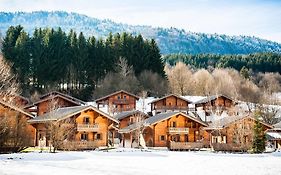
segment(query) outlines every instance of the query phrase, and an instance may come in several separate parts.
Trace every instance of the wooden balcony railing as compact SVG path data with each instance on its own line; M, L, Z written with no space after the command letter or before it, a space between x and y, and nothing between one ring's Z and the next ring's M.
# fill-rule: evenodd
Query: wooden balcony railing
M188 106L155 106L154 109L157 110L182 110L187 111L188 110Z
M117 100L113 100L113 104L132 104L136 102L134 100L122 99L115 99Z
M77 150L90 149L94 149L98 147L99 146L97 141L67 141L63 143L63 145L62 149L69 150Z
M170 144L170 149L173 150L189 150L200 149L204 147L204 143L202 142L177 142L171 141Z
M97 124L77 124L77 131L93 132L97 132L99 129L99 125Z
M181 128L173 127L169 127L168 130L169 133L183 133L188 134L189 132L189 128Z

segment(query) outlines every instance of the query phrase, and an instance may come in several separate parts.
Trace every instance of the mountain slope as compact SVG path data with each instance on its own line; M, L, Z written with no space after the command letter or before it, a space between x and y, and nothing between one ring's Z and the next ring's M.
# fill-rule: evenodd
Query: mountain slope
M60 27L66 31L73 29L78 32L82 31L86 35L93 35L97 37L105 37L109 32L116 33L127 32L135 34L141 33L146 38L155 38L163 54L176 53L187 53L194 54L203 53L226 54L246 54L258 52L274 52L281 53L281 44L274 42L253 37L245 36L233 36L188 32L174 28L155 28L148 26L136 26L118 23L116 23L110 20L102 20L75 13L68 13L59 11L51 12L40 11L38 12L27 13L23 12L11 13L0 12L0 31L4 34L9 26L20 24L31 34L35 27Z

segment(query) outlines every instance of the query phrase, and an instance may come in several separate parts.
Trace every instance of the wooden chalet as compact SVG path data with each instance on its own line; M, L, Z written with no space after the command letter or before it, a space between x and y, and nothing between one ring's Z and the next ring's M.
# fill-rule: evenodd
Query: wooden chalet
M6 102L10 104L12 104L16 106L23 107L29 104L30 100L29 102L29 99L20 95L16 94L17 95L9 95L1 96L2 101Z
M119 112L135 110L136 108L136 101L139 100L139 97L133 94L123 90L122 90L115 92L104 97L102 97L94 101L97 103L98 110L99 109L101 104L103 106L107 105L108 109L108 113L119 113Z
M155 114L163 112L173 111L182 112L186 112L190 110L195 110L191 108L189 108L189 104L192 104L192 101L190 101L180 96L173 94L169 94L171 95L168 95L150 102L151 106L151 112Z
M113 117L116 118L119 122L119 129L123 129L127 127L136 123L140 123L149 117L148 115L142 112L137 110L132 110L134 111L126 111L119 113ZM128 133L122 133L124 134L119 134L118 137L120 141L120 143L122 147L133 147L131 146L137 143L131 140L134 139L130 137L132 137L132 134Z
M236 116L226 117L216 121L212 122L209 126L204 128L206 132L204 134L204 138L205 140L210 142L210 146L215 150L222 151L246 151L250 149L252 145L254 132L253 128L254 128L255 123L256 119L253 117L249 115L245 116ZM272 128L272 126L263 122L261 122L264 132L267 130Z
M0 100L0 119L2 124L5 123L4 127L8 127L14 131L17 129L13 128L17 126L20 127L19 130L20 133L10 133L13 134L21 134L20 138L24 138L25 139L21 141L26 145L24 146L34 146L35 144L34 140L36 135L35 128L30 125L27 121L34 118L34 116L30 113L20 108ZM10 136L11 138L11 142L9 143L1 143L1 146L5 147L14 147L12 139L15 139L15 137ZM9 133L5 133L8 134L9 136Z
M172 150L184 150L202 148L204 145L204 143L200 141L202 140L202 128L207 126L207 124L203 122L198 118L195 118L181 112L169 112L165 113L160 113L154 116L148 118L144 121L143 126L144 126L143 133L143 137L146 146L151 147L167 147ZM133 139L135 129L136 130L140 126L136 124L132 124L125 128L119 129L119 133L123 134L132 134L131 139Z
M66 94L61 93L56 91L52 92L51 92L40 97L38 101L37 101L32 104L25 106L24 108L38 116L42 115L48 112L54 108L66 107L75 106L85 105L85 101L84 103L83 101L73 97Z
M213 110L225 110L230 108L234 106L235 104L234 100L231 98L225 95L221 94L217 95L208 96L203 99L196 102L194 102L195 106L196 109L201 108L205 111L207 112L211 112Z
M281 122L278 123L274 125L273 124L273 128L266 131L266 135L267 139L270 143L272 143L273 148L276 150L281 150Z
M87 149L93 149L99 147L107 146L113 143L113 140L116 133L119 121L105 113L92 106L76 106L70 107L59 108L54 111L44 114L28 121L37 129L36 140L36 145L42 147L52 144L49 139L51 131L49 125L52 122L59 123L61 127L67 126L73 132L66 133L65 139L60 147L62 149L72 150ZM63 130L57 132L64 132Z

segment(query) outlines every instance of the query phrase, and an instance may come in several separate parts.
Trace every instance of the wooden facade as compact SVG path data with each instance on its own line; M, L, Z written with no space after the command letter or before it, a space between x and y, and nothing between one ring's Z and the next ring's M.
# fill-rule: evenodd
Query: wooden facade
M49 112L51 110L53 110L53 108L57 108L75 106L79 106L84 104L86 103L76 98L72 97L68 95L57 92L53 92L44 95L37 101L34 103L25 107L27 110L39 116Z
M198 119L191 117L184 113L178 112L171 112L169 113L157 114L157 115L150 117L144 121L145 128L143 132L143 136L146 146L151 147L167 147L170 149L196 149L193 147L188 147L195 143L201 143L203 146L202 137L202 128L208 125ZM131 138L134 133L135 128L130 130L122 129L118 132L125 134Z
M192 102L187 100L187 99L181 97L174 94L170 94L170 95L163 97L159 99L155 100L150 103L151 105L151 112L159 113L163 112L172 111L187 112L189 109L189 104L193 103Z
M124 111L128 111L135 110L136 108L136 102L139 98L139 97L135 95L130 93L123 90L122 90L115 92L104 97L97 99L96 101L98 109L99 109L101 104L102 106L107 105L108 107L108 113L114 114L115 113L119 113Z
M35 144L34 139L35 141L35 132L36 134L35 128L30 125L27 121L35 117L31 114L15 106L2 101L0 101L0 116L1 124L4 124L4 127L8 127L12 130L11 132L19 131L18 132L20 133L11 133L14 134L21 135L16 137L18 138L11 138L11 143L12 145L12 139L24 139L20 141L25 145L23 146L34 146ZM11 144L10 143L1 143L5 146L9 146ZM17 130L16 127L20 127Z
M223 110L228 109L234 106L235 104L235 102L231 98L224 95L212 95L214 96L206 97L206 98L195 103L195 107L197 108L201 106L204 111L209 112L213 110L220 109L218 110Z
M134 111L128 111L122 112L114 116L119 122L119 129L123 129L131 125L132 125L143 122L143 121L149 117L148 115L142 112L137 110L132 110ZM120 145L123 147L132 147L133 145L133 143L136 138L134 138L131 134L127 133L122 133L124 134L118 134L118 137L120 141Z
M256 119L252 117L248 116L235 116L231 117L233 118L224 119L214 122L207 127L205 128L206 134L204 139L205 139L210 142L210 144L215 150L234 151L245 151L251 148L251 146L253 142L254 131L254 127ZM273 127L263 122L261 122L263 129L264 132L269 129Z
M119 122L115 119L106 114L94 107L90 106L78 106L80 107L75 107L61 108L53 112L51 116L55 116L56 120L66 124L66 119L70 119L75 122L70 124L74 126L73 129L73 136L68 140L64 142L64 146L62 146L62 150L63 148L72 150L77 149L93 149L98 147L107 146L113 143L113 139L116 133L116 128ZM37 129L37 141L36 139L37 146L47 146L50 144L49 133L47 122L49 122L49 112L33 120L28 121ZM61 112L66 111L68 112Z

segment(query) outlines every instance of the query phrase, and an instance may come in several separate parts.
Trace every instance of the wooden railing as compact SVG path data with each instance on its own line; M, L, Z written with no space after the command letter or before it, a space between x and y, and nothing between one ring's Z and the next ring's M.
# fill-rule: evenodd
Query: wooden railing
M184 133L188 134L189 132L189 128L181 128L173 127L169 127L168 130L169 133Z
M63 145L62 149L69 150L77 150L90 149L94 149L98 147L99 146L97 141L67 141L63 143Z
M170 149L173 150L189 150L200 149L204 147L204 143L202 142L177 142L171 141L170 144Z
M183 110L187 111L188 110L188 106L155 106L155 110Z
M77 131L84 131L93 132L97 132L99 129L99 125L97 124L77 124Z
M115 99L117 100L113 100L113 104L128 104L132 103L132 104L136 102L134 100L122 99Z

